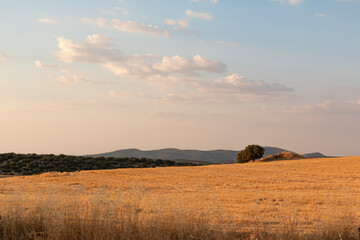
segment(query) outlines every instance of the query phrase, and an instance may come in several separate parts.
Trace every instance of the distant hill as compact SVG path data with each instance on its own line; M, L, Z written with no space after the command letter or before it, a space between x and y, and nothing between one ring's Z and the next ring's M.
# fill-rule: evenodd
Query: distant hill
M328 156L322 155L324 154L317 152L312 153L302 154L307 158L323 158Z
M176 160L182 160L183 162L187 160L196 161L201 161L211 163L234 163L236 160L236 156L239 151L231 150L213 150L209 151L193 150L182 150L174 148L167 148L156 150L144 151L137 149L127 149L121 150L105 153L90 155L88 156L95 157L111 157L122 158L126 157L145 158L157 159ZM274 147L264 147L265 151L264 158L270 155L275 155L288 150L283 149Z

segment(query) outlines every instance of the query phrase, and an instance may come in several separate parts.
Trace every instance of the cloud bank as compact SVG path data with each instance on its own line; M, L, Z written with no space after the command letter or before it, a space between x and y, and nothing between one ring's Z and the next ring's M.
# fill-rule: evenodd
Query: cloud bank
M36 21L40 23L51 24L52 25L57 23L57 21L55 20L50 19L46 18L41 18Z
M210 20L214 18L213 17L210 13L204 12L198 12L190 10L186 10L186 15L189 17L202 19L206 20Z
M167 56L160 57L149 54L145 55L128 55L119 50L114 47L110 38L95 34L87 37L86 42L75 43L69 39L62 37L57 38L59 50L55 54L60 61L71 63L78 62L99 64L104 68L110 70L113 74L122 78L132 78L141 80L159 88L163 94L166 89L166 94L162 96L152 96L145 94L146 97L163 101L180 102L209 103L229 103L249 101L260 101L266 99L275 99L292 92L292 88L276 83L270 84L263 81L250 80L245 77L238 74L234 74L212 80L210 76L214 74L221 74L227 72L227 65L217 60L211 59L198 55L188 58L177 55L171 57ZM58 82L70 85L79 82L88 82L89 80L75 76L62 76L57 79ZM110 94L113 98L116 95L114 91ZM122 96L125 94L118 94Z

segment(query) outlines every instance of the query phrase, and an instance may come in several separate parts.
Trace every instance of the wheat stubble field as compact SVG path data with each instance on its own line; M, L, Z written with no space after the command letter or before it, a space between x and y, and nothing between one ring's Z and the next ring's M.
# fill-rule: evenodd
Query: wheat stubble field
M360 157L348 157L344 158L313 159L259 163L202 166L198 167L179 167L85 171L70 173L47 173L35 176L23 176L0 178L0 187L1 215L10 222L4 228L7 236L13 234L13 240L18 236L11 232L12 224L20 219L32 219L31 222L39 221L41 226L40 234L33 232L29 239L48 239L47 231L53 231L51 239L62 239L67 234L71 237L75 233L60 233L55 229L49 230L46 225L59 226L59 220L63 224L77 225L73 222L80 221L74 231L87 231L89 239L100 239L105 237L91 233L100 223L104 225L99 232L113 231L113 227L121 222L121 233L128 231L128 237L121 236L114 232L108 239L128 239L132 236L137 239L208 239L231 238L285 239L313 239L331 237L327 239L357 239L357 226L360 226ZM172 234L164 237L146 231L153 231L159 224L166 229L155 230ZM135 233L133 228L143 229ZM230 232L236 235L221 235ZM171 231L183 233L177 235Z

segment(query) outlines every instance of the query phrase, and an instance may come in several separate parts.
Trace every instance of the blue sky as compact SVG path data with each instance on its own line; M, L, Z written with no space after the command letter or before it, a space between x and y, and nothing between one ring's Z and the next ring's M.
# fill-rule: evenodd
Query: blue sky
M360 1L342 0L258 0L210 0L142 1L138 0L44 1L29 1L5 0L0 3L0 129L0 152L21 152L87 154L133 147L144 149L173 147L191 149L241 149L252 143L285 148L302 153L318 151L331 155L359 155L357 143L360 139L360 46Z

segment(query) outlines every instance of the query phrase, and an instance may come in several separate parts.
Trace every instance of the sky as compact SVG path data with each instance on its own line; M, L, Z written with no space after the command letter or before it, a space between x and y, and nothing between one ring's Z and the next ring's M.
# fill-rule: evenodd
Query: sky
M284 148L300 153L319 152L327 155L346 156L360 156L360 0L156 0L149 1L141 0L2 0L0 4L0 152L72 154L92 154L128 148L150 149L171 148L209 150L220 149L239 150L251 144Z

